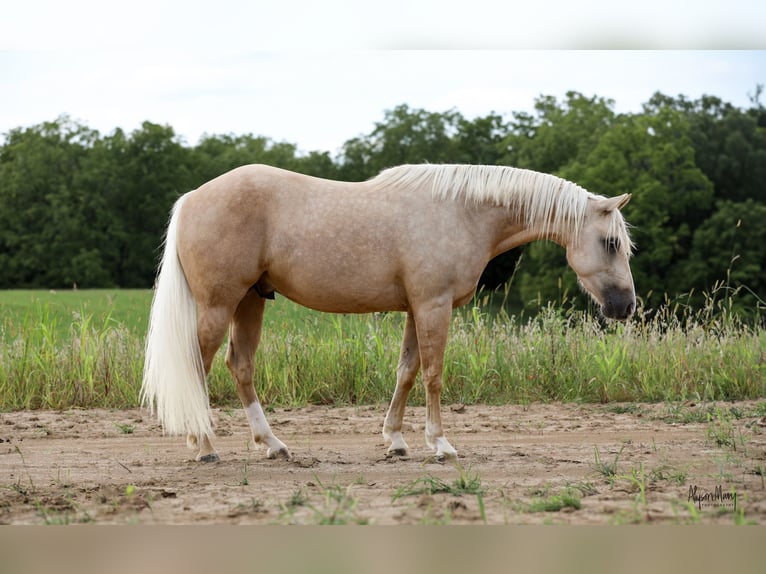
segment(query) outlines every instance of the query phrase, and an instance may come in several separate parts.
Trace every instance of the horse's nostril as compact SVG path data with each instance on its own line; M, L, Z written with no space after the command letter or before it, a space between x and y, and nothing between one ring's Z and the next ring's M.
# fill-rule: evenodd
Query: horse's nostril
M615 298L607 301L602 308L603 314L607 317L623 321L628 319L636 310L636 304L635 299L630 299L626 301L624 298Z

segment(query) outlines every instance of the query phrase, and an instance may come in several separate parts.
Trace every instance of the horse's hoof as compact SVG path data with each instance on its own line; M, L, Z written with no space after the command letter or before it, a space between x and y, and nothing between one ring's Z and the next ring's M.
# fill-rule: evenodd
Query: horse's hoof
M386 454L387 457L406 457L408 456L408 452L406 448L392 448L394 449L389 449Z
M433 457L433 460L438 463L442 464L446 462L452 462L457 461L458 457L456 450L451 452L447 451L447 452L436 453Z
M292 454L285 448L280 448L276 450L269 449L267 453L267 458L273 460L279 458L289 461L291 461L293 458Z
M220 457L217 453L213 452L205 455L198 456L196 459L198 462L211 463L220 461Z
M454 458L443 454L432 454L434 455L427 456L424 461L425 464L437 464L442 465L446 462L454 460Z

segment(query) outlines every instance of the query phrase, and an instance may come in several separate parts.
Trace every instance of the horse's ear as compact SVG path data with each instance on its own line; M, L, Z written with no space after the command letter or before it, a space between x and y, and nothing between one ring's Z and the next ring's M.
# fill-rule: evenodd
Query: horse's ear
M628 193L622 195L610 198L601 199L599 207L606 213L616 210L622 209L629 201L631 199L632 195Z

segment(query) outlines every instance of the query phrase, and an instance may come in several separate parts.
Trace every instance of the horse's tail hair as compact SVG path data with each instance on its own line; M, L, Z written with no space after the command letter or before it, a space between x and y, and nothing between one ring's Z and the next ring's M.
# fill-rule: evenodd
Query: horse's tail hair
M153 298L146 341L144 371L140 397L142 406L147 407L152 414L156 413L165 433L172 435L191 433L198 436L213 435L204 365L197 335L196 305L177 253L177 237L179 213L187 195L175 202L167 229L164 251L160 265Z

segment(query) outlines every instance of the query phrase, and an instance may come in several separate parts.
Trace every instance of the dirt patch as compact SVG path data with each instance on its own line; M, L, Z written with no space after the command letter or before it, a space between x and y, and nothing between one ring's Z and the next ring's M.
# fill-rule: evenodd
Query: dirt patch
M78 410L0 413L0 524L80 523L240 524L343 523L402 524L517 524L540 523L597 524L630 523L725 523L766 521L766 419L762 403L742 402L713 405L607 405L535 404L527 406L452 405L444 408L445 429L460 454L457 464L435 462L423 444L424 408L407 408L404 433L413 451L408 458L387 458L381 434L385 406L280 408L268 415L274 432L294 451L294 461L266 460L264 451L251 443L246 419L242 410L216 410L218 463L195 463L182 438L163 437L158 424L143 411Z

